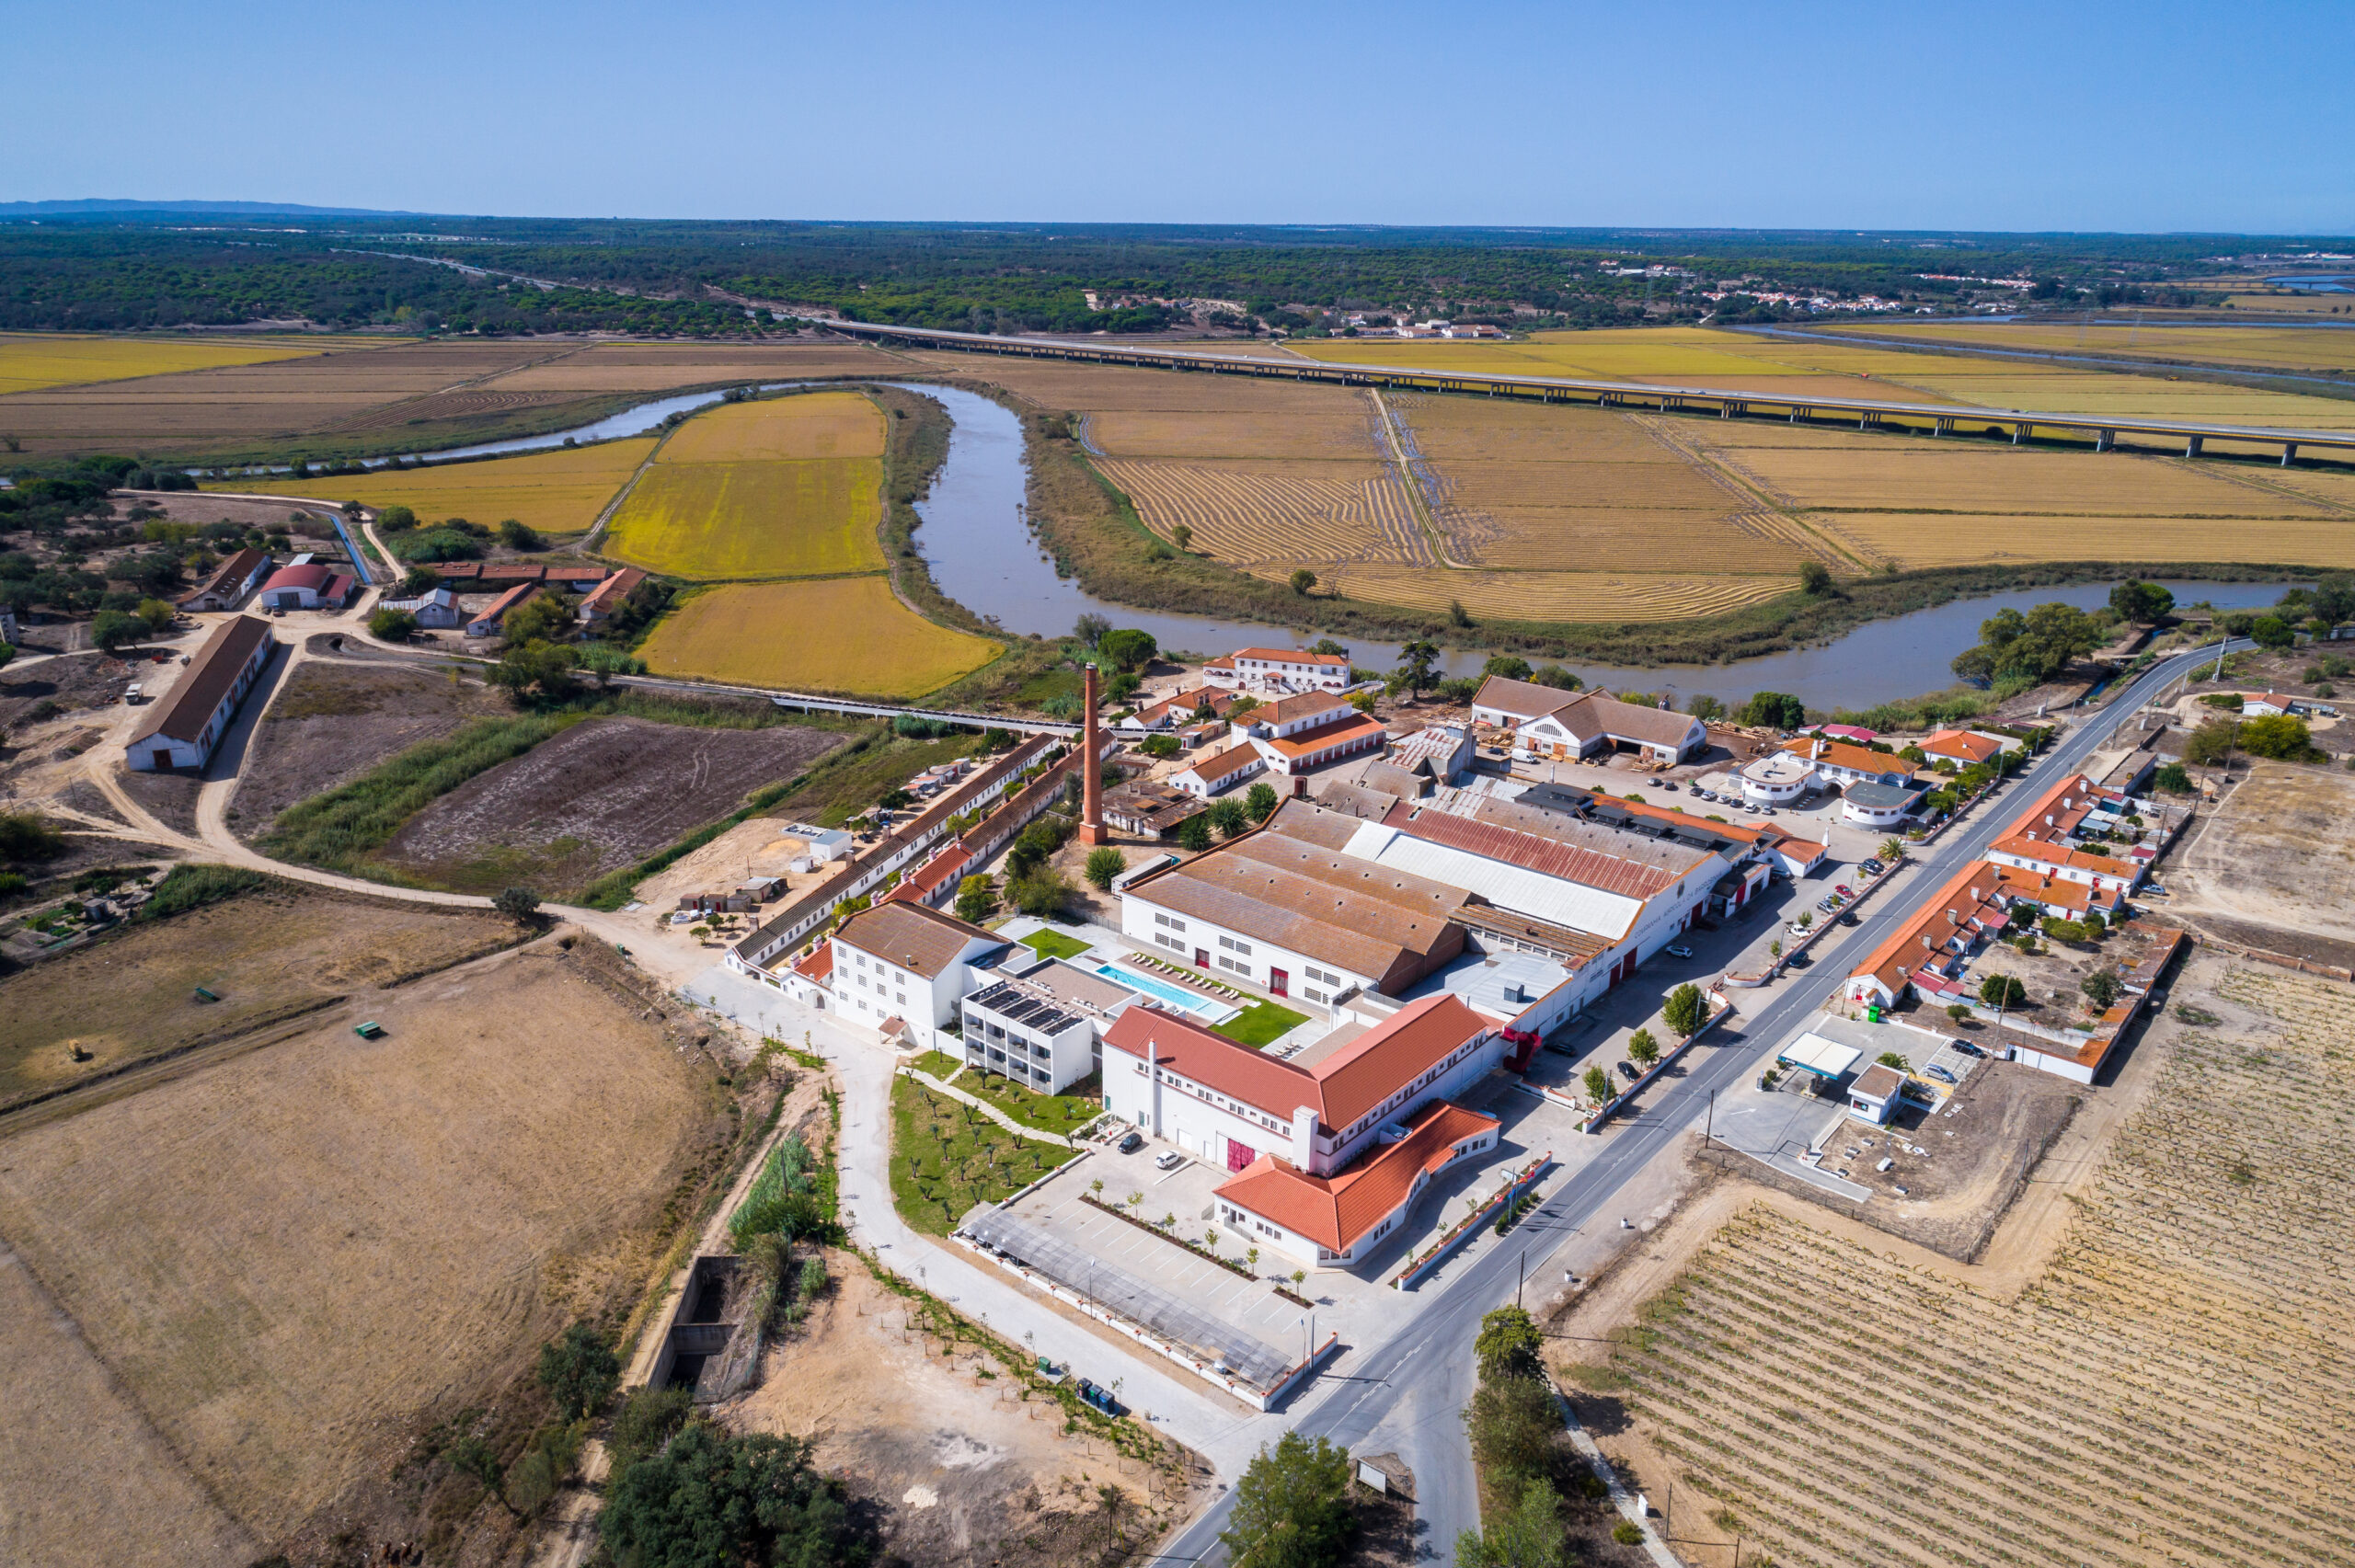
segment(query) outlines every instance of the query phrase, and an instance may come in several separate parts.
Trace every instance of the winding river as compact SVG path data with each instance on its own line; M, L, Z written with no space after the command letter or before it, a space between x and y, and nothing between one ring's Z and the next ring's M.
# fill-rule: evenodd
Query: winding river
M1302 639L1287 629L1211 614L1144 611L1094 598L1057 571L1025 516L1027 469L1020 421L1008 408L973 392L933 383L893 383L941 404L953 421L948 453L927 497L917 504L916 546L943 591L1009 634L1069 635L1081 614L1092 612L1150 632L1163 647L1207 654L1254 644L1286 646ZM1976 641L1978 624L1997 610L2060 601L2088 609L2106 603L2110 584L2092 583L2013 591L1963 601L1865 625L1831 643L1720 666L1626 668L1578 661L1573 667L1592 684L1674 694L1679 705L1700 692L1734 702L1760 689L1790 692L1818 709L1862 708L1948 686L1951 656ZM673 415L718 404L725 394L707 392L654 399L576 429L417 455L426 462L524 452L647 433ZM2167 581L2179 601L2209 601L2220 608L2253 608L2273 604L2285 585L2242 582ZM1399 661L1397 645L1352 638L1349 646L1358 665L1385 670ZM1442 661L1450 675L1477 674L1488 655L1453 650ZM781 381L759 388L773 392L805 383Z

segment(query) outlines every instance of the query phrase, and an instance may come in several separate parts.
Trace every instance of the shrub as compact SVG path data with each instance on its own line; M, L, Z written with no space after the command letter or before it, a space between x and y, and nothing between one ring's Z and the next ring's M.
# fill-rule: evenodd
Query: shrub
M151 898L139 909L136 918L142 921L160 920L233 897L263 885L267 878L258 873L243 868L213 864L182 864L175 866L156 887Z
M1158 760L1167 760L1177 757L1182 749L1179 741L1175 736L1164 733L1149 735L1140 745L1139 750L1147 756Z
M530 889L523 887L508 887L493 898L492 905L496 910L520 925L528 923L536 916L540 903L539 897Z
M1641 1544L1644 1539L1644 1534L1641 1528L1631 1521L1623 1519L1612 1528L1612 1539L1620 1545L1634 1546Z
M1189 853L1199 853L1209 850L1212 843L1211 825L1207 812L1198 812L1185 819L1179 826L1178 839L1180 847Z
M2305 721L2287 715L2276 715L2246 719L2239 727L2238 743L2241 749L2256 756L2276 760L2302 759L2314 750L2309 727Z
M689 1421L662 1448L617 1471L597 1528L617 1568L669 1568L674 1564L788 1563L857 1566L874 1559L875 1544L856 1518L840 1485L811 1468L809 1444L798 1438L763 1434L731 1436L706 1423Z
M995 878L988 874L975 874L962 878L954 908L959 918L977 925L982 922L997 909L997 891Z
M1893 1050L1881 1052L1877 1059L1879 1065L1887 1066L1901 1071L1910 1071L1910 1065L1906 1058Z
M1600 1065L1588 1068L1583 1078L1583 1085L1590 1098L1599 1104L1609 1100L1611 1087L1609 1076Z
M1107 845L1092 850L1085 862L1084 874L1087 881L1101 890L1109 890L1113 882L1126 868L1125 856L1118 848Z
M1527 660L1511 655L1498 655L1490 658L1484 666L1484 674L1516 681L1529 681L1533 669Z
M1315 572L1305 567L1298 567L1290 575L1289 585L1294 595L1306 596L1315 587L1318 579Z
M1236 1482L1230 1528L1218 1538L1235 1568L1327 1568L1342 1561L1355 1532L1355 1516L1350 1494L1352 1468L1347 1450L1320 1436L1314 1439L1288 1431L1271 1447L1263 1448Z
M63 834L48 820L34 813L0 813L0 862L19 863L52 859L63 853L66 844Z
M93 644L103 650L111 652L124 645L137 641L150 633L147 624L135 615L113 609L98 612L92 624L90 634Z
M1982 978L1979 990L1980 998L1987 1006L2017 1007L2028 1001L2025 986L2016 976L1991 974Z
M1950 1019L1959 1024L1965 1022L1972 1016L1972 1010L1967 1004L1957 1003L1948 1005L1946 1010Z
M367 623L370 634L380 640L395 642L406 641L419 632L419 626L416 617L407 611L380 607L372 612Z
M2095 1012L2106 1010L2116 1002L2121 992L2120 983L2116 974L2107 967L2090 972L2081 979L2079 988Z
M1230 796L1215 801L1205 814L1211 826L1216 828L1223 838L1231 839L1239 836L1252 826L1243 802Z
M2188 795L2193 792L2194 785L2188 770L2179 762L2169 762L2155 770L2153 782L2155 788L2174 795Z
M400 533L415 528L419 521L414 511L407 506L396 505L380 509L374 521L374 526L378 532L386 534Z
M1530 1314L1518 1306L1495 1309L1484 1316L1475 1346L1480 1378L1486 1382L1512 1378L1538 1378L1545 1338Z

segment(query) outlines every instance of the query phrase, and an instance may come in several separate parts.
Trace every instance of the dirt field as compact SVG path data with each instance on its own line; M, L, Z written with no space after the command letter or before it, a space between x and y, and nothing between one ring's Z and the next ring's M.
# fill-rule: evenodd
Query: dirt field
M130 924L118 936L0 979L0 1013L10 1021L0 1036L0 1106L145 1059L237 1035L345 996L364 998L406 975L435 969L507 944L512 930L502 919L414 904L352 898L293 884L279 884L166 921ZM93 1053L87 1062L70 1060L69 1041ZM221 1000L207 1004L193 998L198 986L213 990Z
M226 815L233 829L248 841L258 838L285 807L347 782L410 746L452 732L472 718L509 711L501 695L477 681L452 681L444 675L410 667L359 666L312 658L294 669L256 730L244 773Z
M419 812L375 857L413 877L465 891L494 893L510 885L529 885L545 897L567 897L608 872L634 864L741 805L753 790L794 777L842 738L830 732L786 727L753 730L658 725L637 719L601 716L580 723L520 757L480 774Z
M0 727L14 729L45 702L68 712L109 705L118 701L125 684L142 678L144 661L126 660L106 653L91 652L68 655L0 674ZM27 628L29 635L63 629L53 626Z
M1556 1323L1563 1368L1610 1451L1624 1451L1656 1501L1675 1483L1677 1533L1724 1557L1740 1533L1748 1561L1901 1568L2054 1562L2135 1564L2339 1561L2355 1510L2355 1488L2327 1454L2355 1412L2347 1363L2355 1335L2332 1302L2351 1224L2341 1182L2318 1179L2354 1153L2344 1120L2329 1115L2355 1075L2342 1047L2355 1016L2344 985L2206 958L2178 979L2173 995L2219 1020L2195 1028L2169 1017L2138 1048L2146 1095L2101 1146L2079 1147L2074 1131L2037 1173L2069 1203L2021 1202L2032 1238L2008 1220L1983 1266L1968 1267L1739 1181L1716 1186L1659 1237L1645 1257Z
M580 973L584 959L548 944L496 956L324 1013L307 1034L0 1141L0 1230L193 1478L257 1540L276 1541L364 1479L380 1487L422 1419L475 1402L523 1369L544 1338L599 1299L614 1275L640 1276L658 1214L713 1124L710 1072ZM75 1444L17 1453L0 1519L43 1496L82 1495L98 1531L21 1560L123 1562L190 1526L190 1508L150 1477L94 1467ZM60 1356L42 1364L60 1389L88 1382L87 1368ZM364 1015L385 1023L387 1038L360 1043L349 1025Z
M812 341L754 345L736 343L606 343L499 377L491 383L500 389L584 393L657 392L672 388L729 383L846 376L904 376L906 360L859 342Z
M791 860L809 852L806 839L778 833L779 822L772 817L757 817L738 825L637 886L635 897L658 910L668 910L681 896L731 887L752 876L774 876L787 881L792 897L842 872L841 864L798 875L789 870Z
M1021 1402L1009 1378L978 1379L975 1368L1000 1371L994 1359L945 1358L922 1330L910 1333L902 1300L879 1288L855 1257L834 1253L827 1262L834 1284L798 1334L768 1352L759 1386L727 1409L730 1427L816 1437L818 1467L844 1474L855 1493L881 1509L887 1549L908 1562L950 1568L1046 1568L1120 1561L1115 1548L1142 1539L1150 1523L1139 1466L1090 1437L1064 1433L1062 1409L1041 1402ZM1117 1513L1102 1495L1106 1487L1119 1489Z
M2259 761L2211 813L2162 872L2172 898L2167 911L2198 924L2202 914L2220 915L2271 930L2277 940L2259 944L2300 954L2299 933L2311 933L2343 942L2355 940L2355 777L2321 767Z
M909 698L924 695L983 667L998 656L998 644L936 625L904 607L879 576L813 581L734 585L697 594L666 617L639 650L654 673L695 676L773 689Z

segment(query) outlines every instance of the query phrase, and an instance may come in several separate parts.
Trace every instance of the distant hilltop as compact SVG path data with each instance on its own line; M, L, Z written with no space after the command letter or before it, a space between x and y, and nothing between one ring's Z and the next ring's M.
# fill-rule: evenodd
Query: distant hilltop
M419 215L394 211L237 200L165 200L86 199L0 202L0 218L157 212L251 216L401 217Z

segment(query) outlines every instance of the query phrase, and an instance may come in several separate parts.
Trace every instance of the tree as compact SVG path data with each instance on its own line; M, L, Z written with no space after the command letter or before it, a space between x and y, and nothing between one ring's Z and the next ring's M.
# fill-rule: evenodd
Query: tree
M1886 864L1893 864L1903 853L1903 845L1898 839L1891 837L1883 840L1877 849L1877 857Z
M1213 802L1206 814L1210 825L1217 830L1223 838L1231 839L1239 836L1252 825L1242 801L1228 795Z
M1946 1010L1951 1020L1958 1024L1964 1023L1972 1016L1972 1011L1966 1003L1950 1003Z
M1297 596L1305 596L1315 586L1318 579L1315 572L1304 567L1296 569L1290 575L1289 584L1292 592Z
M1272 786L1263 781L1254 783L1247 791L1244 801L1246 812L1254 822L1263 823L1273 814L1280 803L1280 797Z
M15 864L53 859L63 853L68 845L63 833L47 819L29 812L0 813L0 862Z
M1832 588L1832 577L1828 567L1820 561L1810 559L1802 562L1798 569L1798 581L1803 591L1811 596L1822 596Z
M1322 1436L1313 1439L1287 1431L1272 1448L1263 1448L1237 1481L1229 1528L1219 1538L1234 1568L1328 1568L1341 1562L1351 1541L1356 1521L1349 1494L1352 1470L1347 1451Z
M1459 1532L1454 1553L1458 1568L1568 1568L1575 1562L1560 1516L1561 1497L1549 1481L1531 1478L1522 1487L1518 1503L1506 1514L1487 1523L1482 1530Z
M125 645L140 640L149 632L146 624L136 616L119 611L109 610L99 612L92 623L90 635L93 645L109 653Z
M1377 705L1377 697L1374 692L1361 690L1350 692L1347 700L1356 711L1368 714L1375 712Z
M1803 910L1798 915L1796 922L1801 931L1806 931L1813 925L1814 912L1810 910Z
M2225 761L2237 742L2241 727L2238 721L2215 717L2201 723L2184 738L2183 760L2194 765L2216 765Z
M1698 987L1689 982L1676 987L1666 1000L1663 1010L1664 1023L1680 1036L1689 1038L1698 1032L1708 1017L1706 1001Z
M1609 1076L1600 1065L1589 1067L1583 1077L1583 1085L1590 1098L1599 1104L1610 1099L1611 1085Z
M2084 925L2090 935L2099 937L2107 929L2107 920L2098 910L2089 910L2079 922Z
M1647 1029L1637 1028L1630 1037L1627 1047L1630 1059L1639 1066L1648 1068L1659 1059L1660 1053L1657 1040Z
M546 542L536 531L514 519L507 519L498 523L495 533L500 544L510 548L525 552L540 551L546 547Z
M2083 925L2078 922L2055 917L2047 917L2040 922L2043 934L2051 941L2074 943L2084 941L2087 934Z
M571 688L570 673L578 659L572 648L543 641L511 643L502 650L500 661L488 671L485 679L520 697L535 691L547 699L560 696Z
M1792 694L1771 692L1761 692L1753 694L1738 712L1737 722L1750 727L1796 730L1806 723L1804 704Z
M2270 650L2280 650L2292 647L2296 639L2295 632L2282 618L2273 615L2268 615L2255 619L2247 635L2261 647Z
M1173 525L1171 532L1171 543L1179 553L1189 552L1192 537L1191 528L1183 522Z
M160 599L149 598L140 601L133 612L144 624L150 635L159 635L169 629L177 620L178 612L176 606Z
M1024 913L1039 919L1060 912L1068 902L1071 892L1070 885L1060 869L1051 864L1040 864L1028 874L1009 883L1006 889L1006 898Z
M2164 792L2177 795L2189 795L2195 786L2187 769L2179 762L2169 762L2157 769L2153 777L2154 786Z
M1132 670L1140 669L1151 662L1158 653L1157 642L1151 634L1134 628L1125 628L1106 633L1097 644L1097 652L1120 669Z
M396 505L380 509L374 520L374 527L383 533L396 533L414 529L419 522L414 511L405 505Z
M1084 874L1087 881L1101 890L1109 890L1113 882L1126 868L1125 855L1116 847L1106 845L1092 850L1085 862Z
M2146 625L2154 624L2172 611L2175 601L2172 592L2161 585L2131 579L2113 587L2108 599L2109 607L2125 622Z
M1544 1337L1531 1315L1519 1306L1497 1308L1485 1315L1476 1339L1475 1348L1480 1379L1485 1382L1511 1379L1534 1379L1541 1373Z
M578 620L568 592L546 589L508 612L502 621L502 635L511 642L556 641L569 637Z
M536 1369L537 1380L552 1398L562 1419L569 1423L597 1413L620 1385L620 1365L609 1342L586 1322L575 1322L559 1338L544 1345Z
M1435 666L1440 655L1440 648L1426 638L1407 642L1400 649L1401 662L1393 678L1401 681L1411 693L1418 696L1434 683L1437 678Z
M578 667L592 674L600 690L607 689L614 676L646 673L647 667L644 661L612 645L601 643L592 643L574 650Z
M1158 760L1168 760L1176 757L1183 748L1176 736L1165 733L1157 733L1147 736L1140 744L1139 749L1146 756Z
M810 1445L798 1438L761 1434L731 1436L708 1423L690 1420L661 1448L615 1474L599 1520L599 1532L618 1568L737 1568L746 1564L856 1568L875 1559L875 1544L856 1520L840 1484L821 1475L810 1463Z
M2005 1008L2018 1007L2028 1001L2026 988L2016 977L2000 974L1989 974L1982 977L1978 994L1985 1005Z
M403 578L395 593L396 598L419 598L429 594L441 586L442 579L441 574L425 566L419 566L411 568Z
M0 669L4 669L16 657L18 650L15 646L0 642Z
M1184 819L1178 827L1178 841L1181 848L1191 853L1200 853L1209 850L1212 843L1212 828L1206 812L1198 812Z
M1562 1420L1551 1389L1539 1378L1519 1378L1481 1383L1465 1407L1465 1419L1471 1448L1478 1462L1489 1470L1492 1481L1512 1488L1530 1479L1542 1479L1553 1471Z
M2113 971L2106 967L2094 970L2081 979L2079 989L2096 1013L2106 1010L2116 1002L2121 991L2120 980Z
M407 640L417 634L419 627L415 616L408 611L385 608L379 608L371 613L367 624L370 635L383 641L399 642Z
M2240 749L2259 757L2276 760L2300 759L2314 750L2307 722L2284 714L2245 719L2239 726L2238 743Z
M2321 578L2308 595L2308 605L2315 617L2333 626L2355 619L2355 577L2342 574Z
M1549 663L1537 669L1530 678L1534 683L1563 690L1575 691L1583 687L1582 678L1560 665Z
M1483 668L1485 675L1517 681L1528 681L1532 673L1532 667L1526 659L1509 655L1498 655L1490 658Z
M959 918L973 924L982 923L997 909L997 891L995 878L988 874L975 874L962 878L955 902L955 912Z
M537 894L525 887L515 887L507 888L494 898L492 903L494 909L519 925L530 923L536 916L541 901Z
M1112 629L1112 624L1109 618L1097 612L1083 612L1077 619L1074 629L1074 635L1091 648L1098 646L1103 636Z
M1705 692L1694 695L1688 700L1686 712L1693 717L1706 724L1722 719L1728 715L1725 704L1716 696Z

